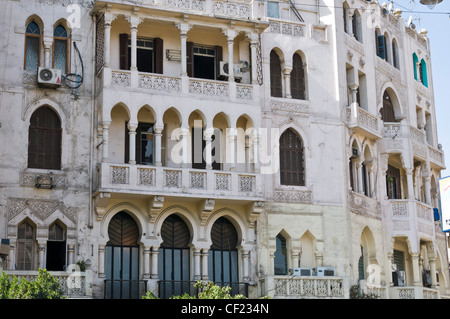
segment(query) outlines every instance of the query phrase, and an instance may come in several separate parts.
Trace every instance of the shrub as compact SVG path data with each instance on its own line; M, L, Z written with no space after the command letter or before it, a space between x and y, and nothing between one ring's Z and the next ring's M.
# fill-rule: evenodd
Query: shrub
M358 284L357 284L350 286L350 299L378 299L378 296L375 294L371 293L367 294L363 291L360 288Z
M65 299L63 292L56 278L54 278L46 269L39 269L37 278L33 281L29 281L23 278L19 279L13 275L11 280L3 271L0 277L0 299Z

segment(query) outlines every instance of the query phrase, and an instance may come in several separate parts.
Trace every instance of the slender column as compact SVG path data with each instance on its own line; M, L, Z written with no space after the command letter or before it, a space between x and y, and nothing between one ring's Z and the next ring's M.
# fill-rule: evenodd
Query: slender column
M52 67L51 50L53 42L50 40L51 38L49 40L49 41L44 40L43 42L44 46L44 67L49 68L51 68Z
M350 36L354 36L353 31L353 20L354 10L351 10L351 9L347 11L348 16L347 23L347 32Z
M357 177L357 184L358 182L357 188L357 192L361 194L363 193L363 178L362 173L363 175L362 166L362 162L360 159L356 159L355 161L356 165Z
M187 167L188 163L188 139L189 129L187 128L181 128L180 133L181 133L182 145L182 167Z
M251 61L252 61L251 70L252 84L257 84L257 65L258 61L257 54L257 47L258 45L257 34L252 34L250 35L251 39L250 45Z
M159 247L152 246L151 259L151 279L158 279L158 261Z
M244 250L242 253L243 271L243 278L244 282L245 282L249 281L250 277L249 276L249 267L250 251L248 250Z
M257 129L255 129L252 139L253 153L253 157L254 173L259 172L260 167L259 160L259 137L257 131Z
M38 252L39 256L38 261L38 267L42 269L45 269L45 246L46 242L44 241L38 241Z
M270 265L269 274L273 276L274 274L275 276L275 266L274 261L275 255L275 251L270 251L269 255Z
M419 253L411 253L412 260L413 276L414 286L420 286L421 284L421 282L419 274Z
M98 246L98 273L99 277L105 277L105 245L102 244Z
M163 125L156 125L154 126L155 138L155 165L158 166L162 166L162 142L161 144L162 139L162 135Z
M386 266L387 267L386 276L386 282L388 283L389 287L391 287L395 284L393 282L392 270L393 258L393 254L391 251L388 255Z
M292 72L292 67L285 67L283 70L284 83L285 93L285 98L292 98L291 91L290 76L291 70Z
M428 175L427 177L425 177L425 198L427 206L428 205L432 205L431 194L431 179Z
M181 76L187 76L187 44L186 46L187 40L187 33L190 29L191 27L189 24L185 23L180 23L175 25L179 30L180 32L181 48Z
M138 124L134 123L128 123L129 135L129 164L136 164L136 130L138 126Z
M413 174L413 170L409 168L405 168L406 172L407 180L407 194L408 194L407 198L410 199L414 199L414 191Z
M212 144L211 146L212 141L213 129L209 129L209 128L204 131L203 137L205 140L206 145L205 146L205 155L206 169L212 169Z
M137 70L137 25L132 25L131 28L131 61L130 70L133 71Z
M105 121L102 123L103 131L103 136L102 141L103 139L102 146L103 157L102 160L103 162L107 162L108 158L108 154L109 132L109 127L110 123L109 121Z
M8 265L8 270L15 270L15 250L16 242L10 242L9 256Z
M199 249L194 249L194 280L197 281L201 279L201 250Z
M111 26L112 18L111 18L107 20L105 19L104 33L105 31L104 38L104 66L108 68L110 67L110 53L111 47L110 49L111 43L110 45L111 39L110 41Z
M236 128L229 128L228 130L227 128L228 138L228 154L227 158L230 165L230 169L235 169L236 165L236 147L237 133Z
M228 66L229 64L228 71L229 76L228 80L229 82L233 82L235 81L234 76L234 38L233 36L229 36L227 40L228 48Z
M300 252L296 250L292 250L291 252L293 265L291 266L294 268L300 267L299 266L299 258Z
M372 162L368 167L369 181L370 189L368 193L370 198L375 196L375 175L376 169L374 164Z
M208 280L209 276L208 275L208 261L209 249L202 249L201 257L202 261L201 279L204 280Z
M145 279L149 279L150 277L150 260L151 248L150 246L146 246L145 245L143 255L144 253L144 271L143 278Z
M67 260L68 265L70 265L74 264L74 244L70 244L66 245L68 246L68 262Z
M437 286L436 269L436 260L434 258L430 258L429 260L430 268L430 273L432 284L431 282L432 288L436 288Z

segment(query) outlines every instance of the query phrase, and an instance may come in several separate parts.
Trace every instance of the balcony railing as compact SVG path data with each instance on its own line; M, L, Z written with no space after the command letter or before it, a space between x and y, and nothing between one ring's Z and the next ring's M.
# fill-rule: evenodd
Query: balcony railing
M433 213L432 208L428 205L424 203L413 200L390 200L391 211L393 223L393 229L396 230L406 231L411 230L413 225L411 223L415 222L417 226L418 231L425 234L433 236L434 232L434 224Z
M64 295L73 298L92 297L92 292L89 281L89 275L85 272L77 272L53 271L48 271L58 282L61 288ZM38 276L38 271L16 271L4 271L11 280L13 276L19 280L24 279L31 282L35 280Z
M291 278L293 277L280 277L276 276L273 278L274 282L274 298L345 298L345 291L349 289L344 285L344 279L337 277L324 277L308 276Z
M154 166L122 164L101 163L101 181L99 187L102 191L141 193L147 193L149 192L165 194L169 193L188 196L196 196L204 194L208 194L208 198L233 197L262 198L262 192L260 178L260 174L251 173L196 169L188 168L174 168Z
M349 127L359 131L364 134L368 135L369 137L376 138L381 138L381 136L378 118L358 106L355 103L347 108L347 122Z
M104 281L104 299L141 299L143 295L147 292L147 280L115 280L109 279Z
M111 72L111 76L104 76L105 80L104 87L108 87L128 89L138 89L144 92L152 92L165 95L186 96L206 97L210 99L228 100L243 103L252 103L257 101L257 93L252 84L248 84L225 81L213 80L185 77L175 77L158 74L124 70L107 70L104 72Z

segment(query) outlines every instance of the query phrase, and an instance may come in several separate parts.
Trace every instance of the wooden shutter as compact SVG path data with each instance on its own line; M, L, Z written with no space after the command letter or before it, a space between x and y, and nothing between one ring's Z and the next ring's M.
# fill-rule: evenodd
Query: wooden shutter
M179 217L175 215L169 215L163 223L161 227L161 236L164 242L160 244L162 248L187 248L190 241L190 233L188 228L184 221Z
M193 77L194 73L194 60L193 51L194 45L193 47L193 42L188 42L186 43L187 55L187 73L189 77Z
M273 49L270 54L270 74L271 96L274 97L282 97L281 66L280 60L278 55Z
M108 245L125 246L138 246L137 242L139 238L139 229L136 223L127 213L123 212L118 212L111 220L108 227L108 232L109 238Z
M128 34L120 34L119 37L119 43L120 63L120 69L123 70L129 70L130 66L128 64L129 59L128 56Z
M220 63L223 59L223 50L221 46L216 46L215 49L216 68L216 79L218 79L220 75Z
M304 166L303 145L301 139L297 135L297 134L290 129L288 129L281 135L280 140L280 181L281 185L290 185L303 186L305 185L304 176Z
M34 112L30 120L29 132L28 155L28 167L31 168L55 169L57 170L61 169L61 146L62 132L60 119L56 113L48 106L43 106Z
M163 40L160 38L155 38L154 41L154 64L155 68L154 73L161 74L163 74L163 65L164 55Z

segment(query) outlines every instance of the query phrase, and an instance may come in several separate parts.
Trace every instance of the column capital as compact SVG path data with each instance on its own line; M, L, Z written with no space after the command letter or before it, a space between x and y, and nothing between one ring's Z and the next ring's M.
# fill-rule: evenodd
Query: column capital
M237 31L232 28L224 28L223 27L222 32L227 38L227 41L230 42L230 41L234 41L234 39L237 35Z
M179 22L181 23L174 23L175 27L179 30L181 35L184 36L186 36L188 31L190 31L192 27L193 26L189 24L184 22Z
M138 123L133 123L129 122L127 126L130 131L131 132L135 132L138 127Z

